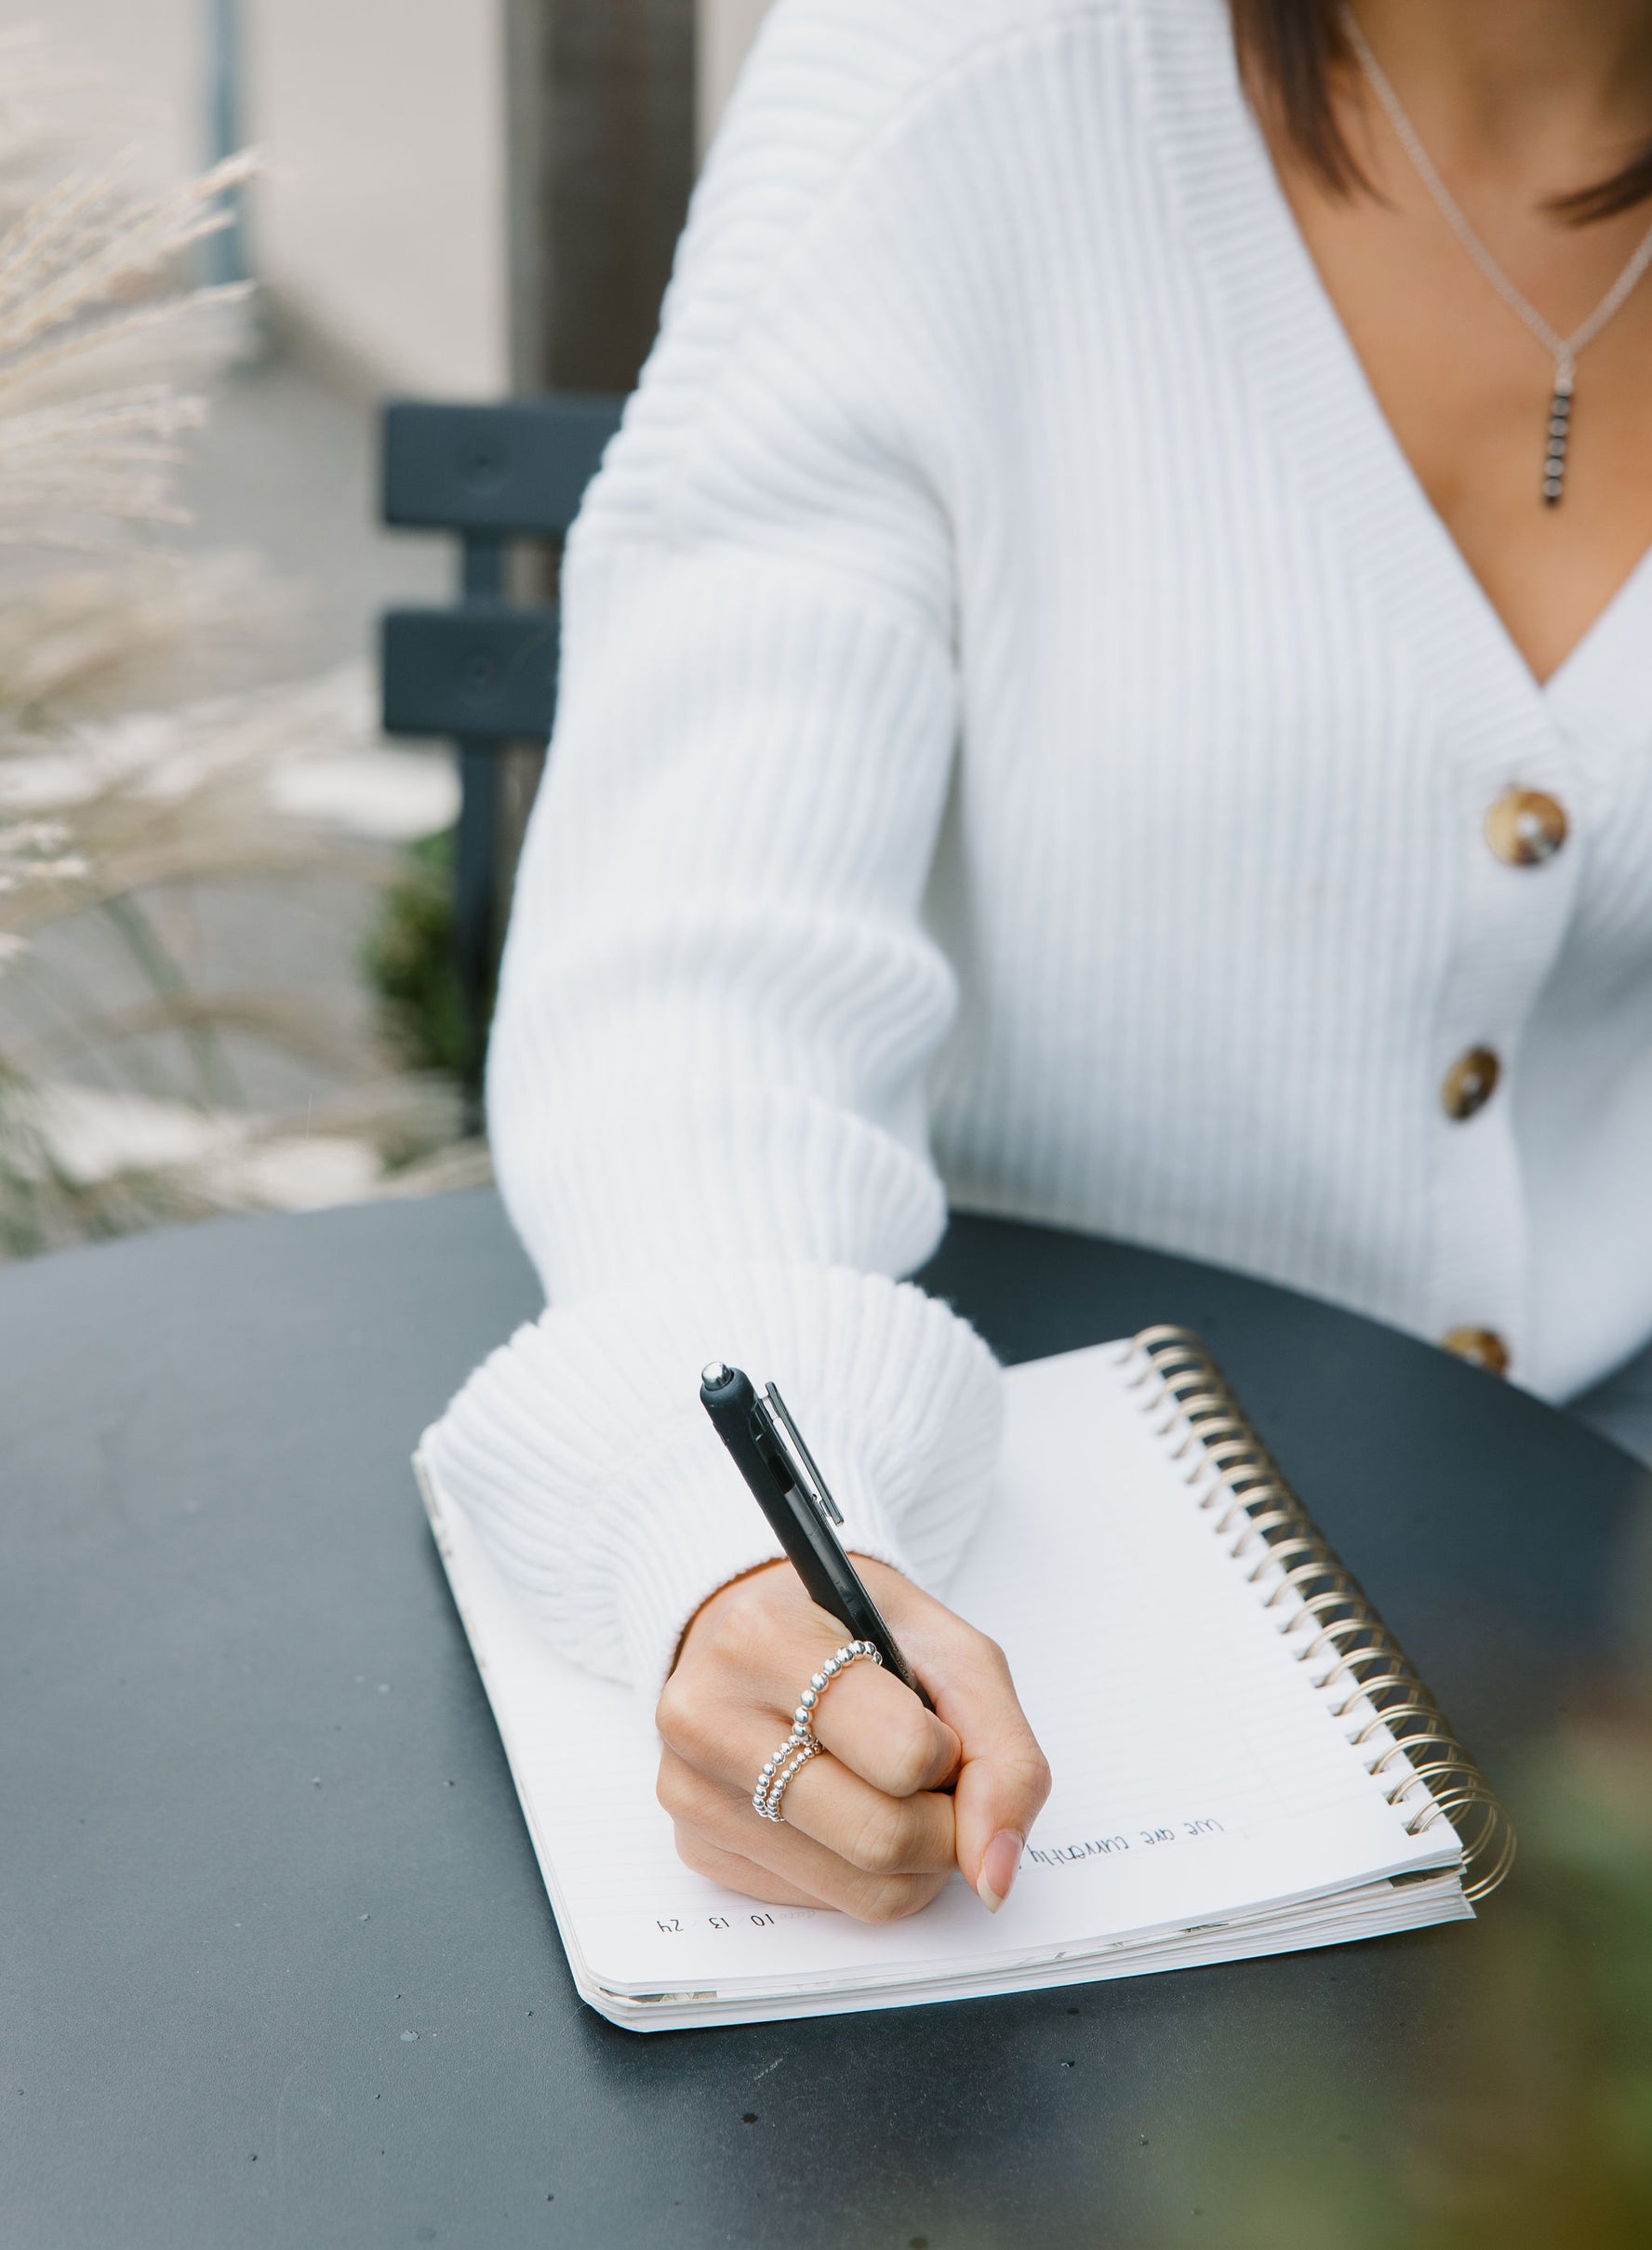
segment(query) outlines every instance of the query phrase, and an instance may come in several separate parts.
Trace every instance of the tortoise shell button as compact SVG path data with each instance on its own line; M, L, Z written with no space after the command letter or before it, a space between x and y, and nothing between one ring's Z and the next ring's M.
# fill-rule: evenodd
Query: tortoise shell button
M1470 1326L1460 1326L1450 1329L1441 1340L1446 1351L1488 1372L1500 1377L1507 1375L1511 1362L1510 1351L1504 1339L1493 1330Z
M1462 1056L1447 1074L1441 1094L1446 1116L1459 1123L1473 1117L1491 1098L1500 1079L1501 1066L1496 1052L1485 1047L1474 1047Z
M1553 857L1564 846L1569 832L1569 819L1564 807L1554 797L1541 792L1512 787L1489 808L1485 822L1486 838L1495 855L1507 865L1520 867L1537 866Z

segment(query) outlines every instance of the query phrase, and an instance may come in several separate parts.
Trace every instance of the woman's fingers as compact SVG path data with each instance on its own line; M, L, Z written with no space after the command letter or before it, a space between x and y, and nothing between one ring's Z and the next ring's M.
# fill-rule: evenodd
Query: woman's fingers
M783 1823L765 1822L752 1805L749 1785L738 1794L667 1751L659 1770L659 1795L674 1820L693 1820L727 1849L767 1856L771 1848L785 1854L787 1832L825 1849L859 1874L876 1875L946 1874L957 1865L952 1798L926 1792L898 1800L874 1790L829 1754L810 1760L787 1785ZM775 1866L803 1864L794 1857L771 1860Z
M970 1663L950 1672L937 1697L964 1743L963 1759L954 1792L956 1852L959 1868L992 1911L1000 1908L1016 1878L1028 1834L1050 1791L1050 1770L1017 1697L1006 1660L994 1644L979 1637Z
M702 1832L683 1822L674 1828L677 1855L689 1869L726 1887L765 1902L818 1909L825 1903L756 1862L714 1845Z
M694 1675L680 1668L666 1686L657 1717L662 1736L688 1763L732 1786L747 1782L785 1737L803 1691L844 1642L844 1628L809 1604L779 1619L731 1609L723 1629L697 1644ZM811 1715L813 1731L825 1748L876 1790L900 1798L946 1785L957 1769L961 1749L956 1733L883 1668L860 1659L829 1679ZM748 1768L744 1764L744 1737L728 1721L739 1707L766 1711L773 1737ZM724 1696L705 1692L719 1671L726 1675Z
M961 1748L957 1733L888 1671L862 1660L833 1679L812 1714L813 1731L831 1754L874 1790L895 1799L939 1790L953 1779L960 1763Z
M810 1723L825 1754L806 1764L788 1786L783 1823L765 1823L751 1806L758 1769L779 1750L804 1689L843 1641L843 1628L811 1604L786 1564L767 1565L721 1590L692 1620L657 1713L665 1746L659 1796L702 1865L749 1866L823 1904L873 1922L914 1911L939 1893L954 1863L992 1909L1009 1894L1031 1827L1049 1791L1049 1771L1019 1706L1004 1656L996 1645L886 1566L861 1562L872 1593L937 1704L933 1713L887 1672L864 1661L846 1666L817 1692ZM752 1882L728 1871L717 1878L748 1889Z
M891 1574L881 1574L874 1595L935 1702L938 1713L962 1745L953 1793L957 1859L962 1872L991 1910L998 1910L1013 1884L1031 1828L1049 1794L1050 1772L1017 1697L1007 1661L999 1646L926 1594Z
M954 1869L950 1855L944 1869L930 1872L861 1870L790 1824L764 1822L746 1801L742 1808L715 1785L668 1753L660 1770L658 1795L675 1825L679 1853L700 1872L712 1872L711 1855L762 1869L768 1880L800 1895L806 1902L831 1908L869 1923L888 1923L919 1911L943 1888ZM731 1876L717 1875L741 1890L750 1886Z

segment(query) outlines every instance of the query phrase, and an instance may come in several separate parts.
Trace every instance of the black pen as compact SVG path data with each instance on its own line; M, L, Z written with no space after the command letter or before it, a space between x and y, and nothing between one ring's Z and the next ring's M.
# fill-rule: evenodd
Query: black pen
M703 1371L699 1395L713 1423L782 1545L811 1599L846 1627L851 1637L871 1643L889 1671L933 1710L933 1705L900 1650L833 1527L845 1520L776 1388L770 1383L760 1398L745 1372L716 1362Z

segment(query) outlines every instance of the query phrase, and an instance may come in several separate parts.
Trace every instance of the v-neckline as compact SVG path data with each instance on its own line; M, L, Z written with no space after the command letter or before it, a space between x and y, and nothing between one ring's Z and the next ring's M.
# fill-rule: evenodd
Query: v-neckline
M1652 549L1647 552L1549 678L1540 682L1422 486L1391 426L1299 228L1239 81L1227 0L1128 0L1139 65L1192 244L1263 413L1287 432L1302 484L1331 519L1394 632L1396 651L1407 650L1453 712L1453 736L1472 764L1503 773L1552 742L1552 729L1652 587Z
M1597 669L1601 658L1625 632L1632 632L1635 619L1652 595L1652 547L1645 551L1608 601L1561 662L1540 685L1541 692L1564 697L1569 678ZM1652 620L1648 620L1647 646L1652 649Z
M1645 748L1652 735L1652 552L1649 548L1562 664L1542 683L1539 691L1555 720L1575 741L1613 749Z

